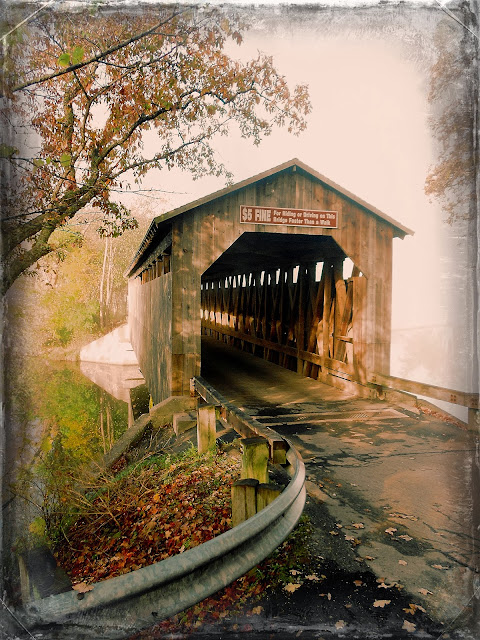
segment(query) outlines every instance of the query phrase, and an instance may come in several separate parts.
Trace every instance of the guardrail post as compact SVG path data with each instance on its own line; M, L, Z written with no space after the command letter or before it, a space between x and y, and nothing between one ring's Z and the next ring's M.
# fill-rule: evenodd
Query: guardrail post
M216 407L213 405L207 405L198 408L197 413L197 442L198 452L201 454L215 447L216 437Z
M234 527L253 516L257 512L256 497L256 489L258 485L258 480L250 478L244 478L233 483L231 492L232 498L232 526Z
M256 508L257 512L261 511L264 508L279 496L283 489L279 485L272 483L262 483L257 486L256 495Z
M269 448L268 441L260 435L255 437L245 438L241 440L243 450L242 463L241 478L254 478L260 483L268 483L268 472L267 468L269 456Z
M270 451L270 458L273 463L282 465L286 464L286 454L288 447L287 442L283 438L279 437L269 437Z

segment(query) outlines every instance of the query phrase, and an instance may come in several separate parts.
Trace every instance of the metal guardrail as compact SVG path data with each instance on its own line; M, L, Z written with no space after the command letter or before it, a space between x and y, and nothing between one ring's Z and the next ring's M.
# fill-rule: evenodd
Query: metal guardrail
M29 629L40 630L48 625L50 639L63 640L91 638L93 632L96 638L109 639L125 638L129 634L148 627L197 603L234 581L267 557L285 540L300 518L305 502L305 468L300 456L287 440L287 458L291 480L282 493L270 504L248 520L213 539L183 553L129 573L94 584L91 591L79 595L75 590L34 601L15 611L16 616ZM248 416L242 415L242 420L248 421Z

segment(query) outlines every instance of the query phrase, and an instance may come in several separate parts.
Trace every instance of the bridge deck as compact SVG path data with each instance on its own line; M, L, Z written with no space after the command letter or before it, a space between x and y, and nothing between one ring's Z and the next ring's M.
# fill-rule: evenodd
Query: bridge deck
M428 612L446 623L460 614L468 615L476 601L471 602L474 574L480 563L480 547L473 498L478 490L478 469L475 465L475 435L426 414L377 401L353 397L347 393L289 371L211 339L202 341L202 376L230 401L291 440L306 462L309 498L323 502L338 525L333 533L324 532L326 555L334 556L339 535L354 538L355 551L386 584L400 583ZM388 589L379 589L379 599L388 599ZM352 558L338 558L334 559L348 565Z

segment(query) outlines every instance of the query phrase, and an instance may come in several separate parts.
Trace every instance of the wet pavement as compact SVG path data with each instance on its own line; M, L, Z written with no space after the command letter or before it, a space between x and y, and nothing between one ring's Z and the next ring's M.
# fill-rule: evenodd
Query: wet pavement
M478 595L480 590L480 536L478 510L478 435L410 407L396 406L383 402L353 397L342 391L312 380L211 340L205 340L202 349L202 374L224 397L289 439L303 457L307 471L307 490L311 499L325 506L335 524L331 531L325 531L325 557L335 561L340 570L354 571L353 563L363 560L385 586L385 592L398 585L424 607L429 616L444 625L445 630L461 625L463 618L480 626ZM354 554L337 553L345 541L351 545Z

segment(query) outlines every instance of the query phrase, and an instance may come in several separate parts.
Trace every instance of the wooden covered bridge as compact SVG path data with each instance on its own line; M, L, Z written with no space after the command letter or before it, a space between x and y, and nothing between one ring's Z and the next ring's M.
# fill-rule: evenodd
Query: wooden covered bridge
M160 216L152 222L129 270L129 318L132 343L155 404L171 396L189 395L191 378L201 374L201 335L208 335L299 373L336 386L352 383L365 384L372 372L389 375L392 281L392 242L394 237L404 238L410 230L301 162L296 159Z

